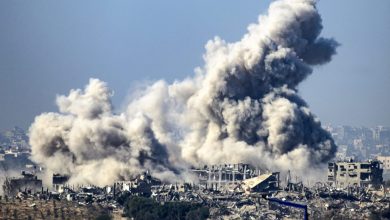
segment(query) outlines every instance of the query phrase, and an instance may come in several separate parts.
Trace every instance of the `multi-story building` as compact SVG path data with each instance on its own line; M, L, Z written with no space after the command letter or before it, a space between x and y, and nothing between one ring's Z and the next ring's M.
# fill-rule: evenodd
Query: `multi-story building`
M351 186L367 187L368 185L377 186L383 183L383 172L382 163L377 160L371 160L366 162L355 162L351 161L347 162L332 162L328 164L328 183L333 186L339 188L345 188Z
M232 185L238 184L245 180L250 179L254 180L254 182L261 180L261 175L264 174L271 174L271 176L264 175L263 177L268 177L265 179L272 179L273 183L272 184L279 188L279 172L270 172L256 168L248 164L239 163L237 164L225 164L206 166L202 168L196 168L192 169L193 173L198 176L199 180L199 184L207 188L214 189L219 189L224 186L234 184ZM251 179L255 177L260 177L257 179Z
M383 166L383 170L386 172L390 172L390 156L377 156L377 160L381 162L382 162Z

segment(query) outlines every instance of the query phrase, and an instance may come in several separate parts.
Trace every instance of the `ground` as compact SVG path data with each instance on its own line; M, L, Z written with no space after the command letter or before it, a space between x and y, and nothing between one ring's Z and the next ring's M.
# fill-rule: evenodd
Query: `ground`
M63 220L70 219L95 219L100 216L110 216L109 212L104 208L98 205L80 205L76 202L63 201L53 200L34 200L30 198L22 200L18 199L11 199L7 201L3 198L0 202L0 219L59 219Z

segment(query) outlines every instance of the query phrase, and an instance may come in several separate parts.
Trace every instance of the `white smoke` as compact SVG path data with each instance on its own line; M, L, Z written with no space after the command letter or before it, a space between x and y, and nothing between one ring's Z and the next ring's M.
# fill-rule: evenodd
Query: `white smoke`
M338 44L335 40L318 37L322 29L321 20L313 0L281 0L272 3L266 16L260 16L257 24L251 24L246 35L237 43L227 43L217 36L206 44L205 63L204 68L197 68L195 76L169 84L164 81L159 81L136 93L128 104L126 111L114 115L110 101L112 93L105 83L97 79L91 79L85 90L72 90L68 96L58 96L56 101L61 113L44 113L37 117L30 128L30 143L32 147L32 159L52 171L70 175L72 183L85 183L103 185L148 170L156 177L169 181L188 178L188 167L206 164L235 163L242 162L273 170L288 170L302 171L315 168L325 163L335 155L336 147L330 135L322 128L318 119L311 113L306 104L297 94L297 87L312 71L312 66L326 63L330 60Z

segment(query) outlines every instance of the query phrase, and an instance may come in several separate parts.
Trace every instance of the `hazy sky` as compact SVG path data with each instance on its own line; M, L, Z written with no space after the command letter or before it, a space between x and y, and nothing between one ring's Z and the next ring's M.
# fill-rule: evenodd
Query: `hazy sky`
M66 0L61 1L41 0L28 1L14 0L0 0L0 131L17 125L27 129L36 115L46 111L57 111L55 104L56 94L67 94L71 88L83 88L90 77L101 78L115 91L114 104L119 109L129 92L141 82L165 79L170 82L176 79L182 79L193 74L193 69L203 64L202 57L205 43L217 34L228 41L238 41L245 32L248 24L256 21L260 12L265 12L270 1L250 0L240 1L226 0L222 1L198 0L183 1L179 0L154 1L146 0L104 0ZM390 125L390 0L321 0L318 5L324 24L323 36L336 38L341 44L336 55L331 63L320 67L301 85L300 92L315 114L325 123L360 125Z

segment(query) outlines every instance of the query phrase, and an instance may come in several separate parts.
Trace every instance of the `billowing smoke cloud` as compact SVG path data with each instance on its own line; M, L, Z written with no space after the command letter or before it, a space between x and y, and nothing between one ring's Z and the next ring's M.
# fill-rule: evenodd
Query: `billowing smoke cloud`
M85 90L72 90L68 96L58 96L56 101L61 113L44 113L36 118L30 129L30 143L32 147L32 159L36 162L42 164L52 171L71 175L71 181L75 183L90 183L100 185L110 184L115 180L122 179L149 169L153 175L164 180L188 179L187 171L189 167L207 164L232 163L242 162L273 170L291 170L303 171L315 168L325 163L335 155L336 147L330 135L322 129L320 123L297 93L297 87L312 71L312 66L323 64L329 62L338 45L336 41L319 37L322 27L321 20L313 0L280 0L272 3L266 16L260 16L257 24L251 24L246 35L237 43L227 43L217 36L206 44L205 63L204 67L196 69L194 77L168 84L164 81L159 81L138 92L128 104L127 110L119 114L114 114L110 100L112 93L105 83L97 79L91 79Z

